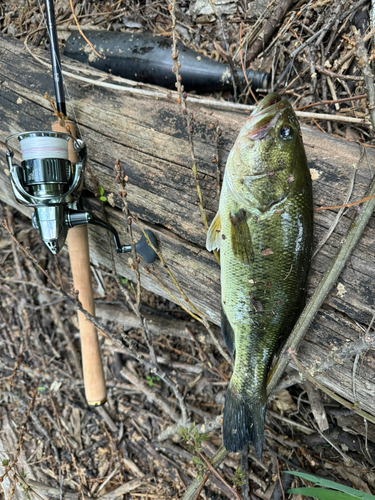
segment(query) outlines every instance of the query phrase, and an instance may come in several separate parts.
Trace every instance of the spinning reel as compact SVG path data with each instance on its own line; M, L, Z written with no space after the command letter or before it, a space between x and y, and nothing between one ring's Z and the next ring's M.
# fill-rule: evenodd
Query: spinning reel
M84 224L91 224L103 227L113 234L115 246L117 253L131 252L131 245L121 245L116 228L87 211L79 209L79 200L83 187L83 177L86 164L87 152L85 143L79 139L73 139L73 147L78 156L78 162L74 164L69 161L68 146L71 136L63 133L50 131L30 131L11 135L5 141L7 148L6 156L10 174L11 183L16 200L21 204L34 207L34 212L32 216L32 224L35 229L39 230L43 241L52 254L57 255L64 245L69 228ZM136 252L143 256L146 263L153 263L157 256L154 250L148 244L143 234L141 239L135 246ZM22 155L21 167L13 164L14 152L8 144L10 140L15 138L19 139ZM146 232L155 248L157 244L152 232L148 230Z

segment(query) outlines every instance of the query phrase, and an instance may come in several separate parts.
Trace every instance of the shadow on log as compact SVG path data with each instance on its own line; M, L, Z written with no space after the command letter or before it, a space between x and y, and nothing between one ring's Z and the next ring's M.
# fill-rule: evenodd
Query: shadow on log
M115 226L124 245L130 243L114 173L115 160L119 158L129 180L128 189L129 208L156 236L163 256L191 301L217 325L220 321L220 288L219 267L214 256L205 250L205 231L200 214L190 162L190 148L175 94L164 91L143 91L141 86L125 91L85 85L75 79L65 77L69 93L68 114L76 117L81 135L88 147L88 164L107 198L112 192L114 206L105 205L105 212L109 222ZM299 351L299 357L304 365L318 364L345 344L361 337L369 324L374 311L375 245L375 220L373 216L345 270L315 319ZM29 215L31 211L15 202L6 172L4 140L7 136L20 131L49 129L53 117L45 93L53 94L52 79L48 71L29 56L21 43L2 37L0 41L0 117L0 199ZM360 146L305 127L302 122L303 137L310 168L314 169L313 184L315 205L341 205L347 192L354 166L358 167L351 201L363 198L370 179L370 171L365 157L359 165ZM220 167L222 174L227 156L249 111L247 107L188 98L188 111L194 113L194 146L207 217L211 221L218 207L215 167L211 160L215 150L210 123L217 119L223 132L219 144ZM333 234L314 259L309 280L309 296L313 291L340 245L355 213L355 208L345 212ZM375 415L374 385L375 361L372 350L364 354L356 374L356 393L361 408ZM337 365L318 377L321 382L353 403L352 360ZM89 227L92 262L110 268L110 236L98 227ZM337 212L328 210L315 213L315 245L320 241L334 220ZM142 287L170 299L165 291L140 264ZM149 266L153 274L179 298L183 301L160 262ZM86 203L90 209L99 210L100 205L93 195L96 189L93 179L86 172L85 185L88 196ZM125 277L135 279L126 256L116 256L117 273ZM69 61L69 66L84 69L83 65ZM368 160L373 163L375 154L369 149ZM139 228L134 224L135 235L140 236ZM89 69L93 74L103 76L99 71Z

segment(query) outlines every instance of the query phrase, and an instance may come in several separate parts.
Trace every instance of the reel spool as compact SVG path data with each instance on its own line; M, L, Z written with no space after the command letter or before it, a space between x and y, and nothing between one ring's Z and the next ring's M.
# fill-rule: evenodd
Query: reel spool
M8 148L6 154L10 175L11 183L15 197L19 203L34 207L35 211L32 217L32 223L34 228L40 231L42 239L52 254L58 254L65 242L68 228L65 222L65 217L68 207L73 205L80 197L83 185L83 174L86 161L86 147L82 140L75 139L73 145L79 156L79 163L71 164L68 158L68 143L71 137L67 134L50 131L32 131L15 134L7 138L5 142ZM16 137L20 142L22 157L21 166L13 165L12 161L14 153L7 142Z
M87 156L86 144L81 139L73 139L73 146L78 155L79 161L74 164L69 161L68 152L68 146L71 135L52 131L32 131L10 135L5 142L7 149L6 155L9 169L12 188L16 199L21 204L34 207L35 211L32 217L32 223L34 228L40 231L43 241L52 254L57 255L64 245L68 229L83 224L91 224L100 226L110 231L113 235L117 253L131 252L131 245L121 245L118 234L114 227L87 211L77 209L77 203L81 195L83 187L83 177ZM146 263L154 262L157 256L143 235L141 239L136 245L136 252L143 256ZM15 138L19 139L22 155L21 166L15 165L11 162L15 154L7 142ZM156 240L152 232L146 230L151 242L156 247Z

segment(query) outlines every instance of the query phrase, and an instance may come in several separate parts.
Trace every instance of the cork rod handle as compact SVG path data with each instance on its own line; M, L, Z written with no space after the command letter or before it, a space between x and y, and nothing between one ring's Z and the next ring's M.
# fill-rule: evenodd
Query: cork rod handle
M78 320L80 332L83 371L85 392L87 401L90 406L98 406L105 403L107 395L100 348L97 331L94 325L80 312L78 312ZM69 229L67 237L67 241L73 278L74 287L79 293L79 299L82 304L82 307L92 315L95 315L89 255L88 235L87 226L83 225ZM78 160L77 154L74 150L72 140L69 144L69 160L75 164ZM61 126L59 122L55 122L51 125L53 131L66 133L66 130ZM74 122L68 121L72 135L75 136L76 131Z

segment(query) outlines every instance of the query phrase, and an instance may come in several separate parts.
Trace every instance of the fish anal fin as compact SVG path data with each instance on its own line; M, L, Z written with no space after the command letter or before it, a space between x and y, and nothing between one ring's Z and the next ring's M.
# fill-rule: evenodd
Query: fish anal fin
M231 247L234 255L246 264L251 264L254 258L249 227L247 221L247 213L245 209L241 209L234 215L229 214L230 222L230 228Z
M247 444L252 444L255 449L257 457L261 459L264 437L264 425L266 406L266 394L256 395L253 398L246 394L237 393L230 383L226 394L223 421L223 443L227 451L234 452L243 450Z
M206 243L206 247L208 251L218 250L220 248L221 230L221 223L220 214L218 211L217 213L211 224L207 234Z
M235 338L233 329L227 317L223 305L221 308L221 328L225 343L230 353L233 355L235 350Z

